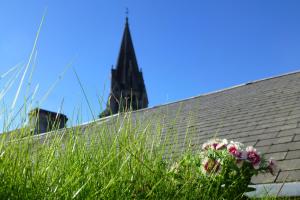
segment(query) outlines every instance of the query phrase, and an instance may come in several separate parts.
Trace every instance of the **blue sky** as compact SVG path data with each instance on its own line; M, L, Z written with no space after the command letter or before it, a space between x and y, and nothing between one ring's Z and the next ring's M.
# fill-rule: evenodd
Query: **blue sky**
M110 67L116 63L125 21L125 8L129 7L129 22L139 66L143 71L144 77L149 99L150 107L191 97L258 79L274 76L293 71L300 70L300 11L300 1L254 0L239 0L213 1L191 0L187 1L171 0L88 0L84 1L56 0L31 0L25 1L1 0L0 7L0 74L4 73L17 64L27 62L32 48L39 25L46 8L48 8L37 45L34 71L30 91L39 85L33 104L52 111L58 111L63 100L63 112L73 119L73 112L77 113L81 110L81 115L75 114L82 121L88 121L92 118L83 94L77 81L74 73L70 67L62 77L61 74L70 62L77 72L83 85L95 115L99 114L101 107L98 96L103 97L102 107L106 102L110 85ZM3 104L10 109L21 75L18 80L1 101L3 114ZM19 108L24 103L26 84L22 88L22 92L15 108ZM0 88L2 89L14 72L0 79ZM57 83L44 102L40 102L45 94L52 86ZM29 71L24 79L28 81Z

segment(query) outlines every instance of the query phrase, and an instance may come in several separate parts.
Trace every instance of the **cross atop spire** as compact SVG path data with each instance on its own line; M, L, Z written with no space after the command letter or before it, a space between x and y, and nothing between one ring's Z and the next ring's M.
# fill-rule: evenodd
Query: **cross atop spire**
M126 20L128 20L129 11L128 7L126 7L126 11L125 12L126 16Z

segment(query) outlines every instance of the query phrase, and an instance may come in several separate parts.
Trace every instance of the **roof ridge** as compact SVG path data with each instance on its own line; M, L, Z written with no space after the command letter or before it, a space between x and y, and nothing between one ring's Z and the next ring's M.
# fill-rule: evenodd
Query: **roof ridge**
M266 78L254 80L255 81L251 81L244 83L240 84L225 88L224 89L216 90L212 92L205 93L191 97L175 101L174 101L167 103L159 105L158 105L151 107L138 110L134 111L143 111L149 109L158 108L156 107L166 106L172 104L181 102L196 98L203 96L205 96L221 92L233 89L244 86L251 84L254 84L259 82L266 81L272 79L279 78L281 77L290 75L300 73L300 70L296 70L296 71L286 73L279 75Z
M218 93L226 91L233 89L251 84L255 84L260 82L265 81L272 79L281 78L281 77L295 74L300 73L300 70L295 70L297 71L294 71L266 78L260 79L236 85L222 89L211 92L206 93L191 97L175 101L170 102L163 104L141 109L133 111L131 111L131 113L142 112L149 110L150 110L165 106L186 101L200 97ZM105 120L111 117L118 115L118 113L116 114L102 118L101 119L95 121L100 121ZM88 121L87 123L89 123Z

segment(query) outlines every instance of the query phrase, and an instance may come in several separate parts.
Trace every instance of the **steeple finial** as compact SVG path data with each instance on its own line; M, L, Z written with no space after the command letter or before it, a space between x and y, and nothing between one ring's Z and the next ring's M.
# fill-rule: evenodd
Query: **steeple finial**
M129 11L128 7L126 7L126 12L125 10L126 18L126 23L128 23L128 19Z

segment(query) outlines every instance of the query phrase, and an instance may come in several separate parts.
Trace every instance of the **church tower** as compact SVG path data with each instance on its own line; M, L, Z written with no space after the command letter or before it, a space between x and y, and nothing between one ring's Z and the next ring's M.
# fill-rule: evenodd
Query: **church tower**
M122 40L119 54L116 67L111 69L111 84L110 93L106 108L100 115L100 117L103 117L122 112L129 110L136 110L148 107L148 99L143 77L142 71L140 71L138 65L130 32L129 27L128 20L127 16Z

